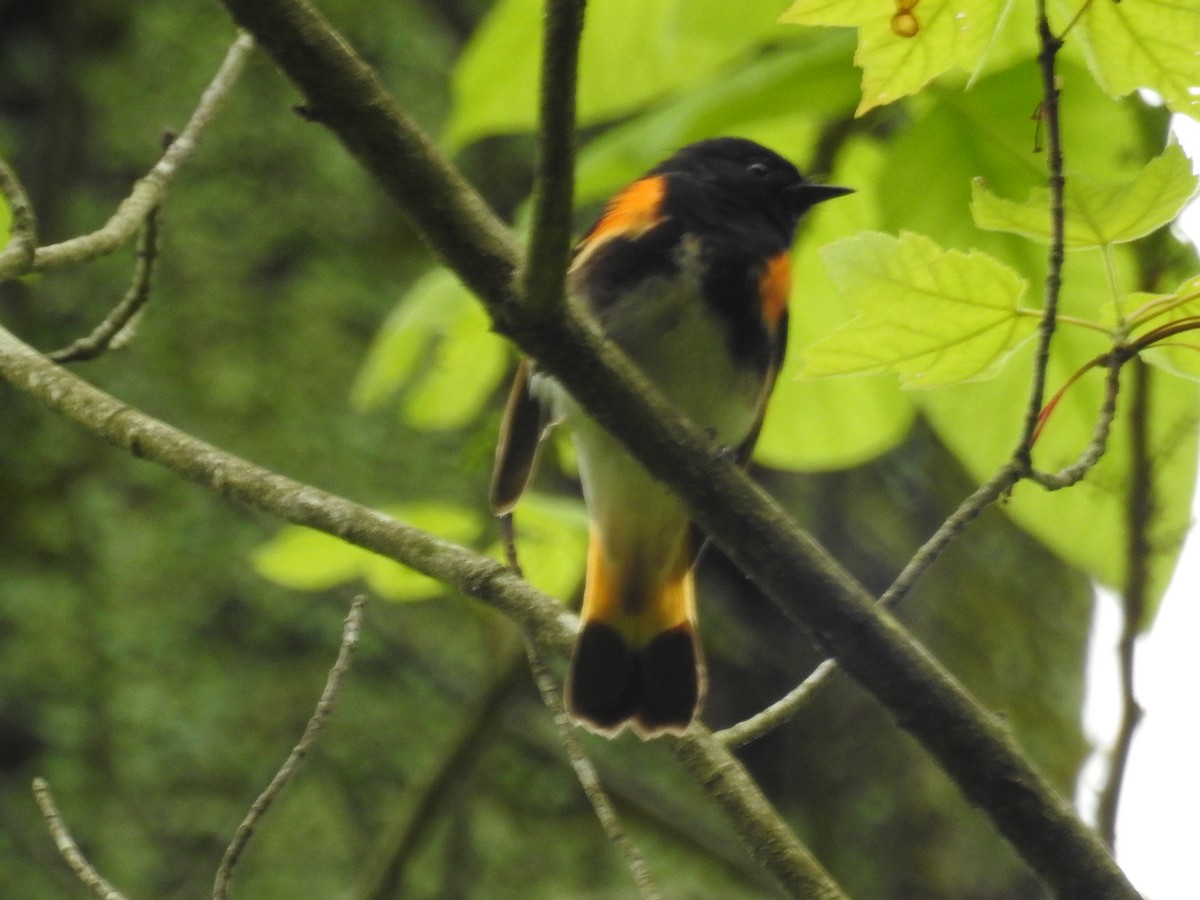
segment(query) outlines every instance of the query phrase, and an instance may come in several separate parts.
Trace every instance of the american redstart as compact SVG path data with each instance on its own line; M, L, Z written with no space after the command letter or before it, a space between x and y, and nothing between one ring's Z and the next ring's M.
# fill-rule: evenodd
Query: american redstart
M786 159L749 139L719 138L688 145L616 194L577 246L567 279L568 294L694 424L709 431L742 465L750 458L785 351L791 281L790 252L799 220L812 205L849 193L850 189L811 183ZM568 673L565 702L574 719L593 731L612 736L628 724L643 738L684 731L698 712L705 690L704 660L697 631L693 569L701 545L681 500L650 476L616 439L591 420L558 383L524 360L516 372L496 452L490 501L498 516L511 512L531 476L539 443L550 425L563 418L571 427L591 527L581 627Z

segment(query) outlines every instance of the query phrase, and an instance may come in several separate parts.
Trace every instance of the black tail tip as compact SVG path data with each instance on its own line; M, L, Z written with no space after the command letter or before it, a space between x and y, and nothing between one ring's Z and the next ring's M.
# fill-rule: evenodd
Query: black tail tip
M594 621L585 624L578 638L568 675L566 697L568 711L575 720L590 730L612 737L628 725L643 739L684 732L697 715L704 693L704 669L696 632L690 625L682 625L659 633L643 647L635 649L613 627Z

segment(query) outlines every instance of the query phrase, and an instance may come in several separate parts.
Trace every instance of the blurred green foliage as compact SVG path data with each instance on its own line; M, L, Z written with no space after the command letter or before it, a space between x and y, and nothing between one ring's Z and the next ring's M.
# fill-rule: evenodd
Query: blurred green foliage
M104 875L135 898L204 894L232 830L302 731L334 654L347 596L363 582L383 597L431 602L371 604L357 660L324 738L249 847L235 891L253 897L343 896L364 880L490 690L504 694L475 764L465 769L400 880L406 897L624 897L635 890L581 794L531 684L502 681L514 638L495 616L386 561L234 507L106 447L0 385L0 889L26 899L87 895L58 860L28 791L35 773L48 777L76 837ZM133 346L80 368L84 376L131 403L259 463L399 514L446 537L498 555L484 490L510 353L459 286L432 265L417 237L321 128L291 113L297 94L260 57L169 194L154 297ZM590 8L581 84L580 225L608 192L686 141L729 131L762 140L859 192L815 216L797 251L792 347L799 349L852 317L817 256L817 246L869 229L922 231L947 249L983 249L1036 285L1043 276L1042 248L1010 234L978 231L968 209L974 176L1004 197L1022 197L1044 176L1030 116L1039 95L1035 71L1004 43L967 94L943 85L852 124L859 93L850 35L776 26L782 3L594 2ZM0 152L22 174L39 214L43 242L94 229L153 160L163 131L181 127L233 33L219 6L22 0L0 7ZM1091 589L1074 564L1116 583L1123 576L1118 517L1129 441L1119 438L1096 482L1052 497L1022 486L1004 511L988 511L920 584L901 616L989 707L1005 715L1037 763L1068 791L1085 750L1078 722ZM1015 440L1030 360L1020 348L995 379L933 392L903 392L892 375L800 381L801 353L790 354L760 446L761 478L870 589L878 591ZM792 723L740 752L771 796L853 897L1039 897L1033 878L934 765L860 690L840 679ZM487 198L511 219L528 191L539 3L465 0L370 5L331 0L320 5L429 131L441 135ZM584 738L666 897L775 896L717 814L659 747ZM706 718L715 728L734 723L782 694L816 663L815 651L714 551L699 575L712 686ZM0 319L48 350L89 329L121 293L132 253L0 289ZM516 518L532 580L566 601L579 589L584 522L568 466L547 464ZM1134 111L1103 96L1080 64L1064 64L1066 133L1072 164L1102 180L1131 179L1147 158ZM1157 378L1155 430L1163 476L1179 489L1160 503L1157 579L1170 572L1195 471L1195 386ZM1099 388L1082 383L1046 433L1046 461L1072 458L1092 429ZM1093 318L1110 294L1100 254L1073 254L1065 309ZM1102 343L1067 332L1051 380L1059 383ZM1132 290L1135 260L1118 247L1115 269Z

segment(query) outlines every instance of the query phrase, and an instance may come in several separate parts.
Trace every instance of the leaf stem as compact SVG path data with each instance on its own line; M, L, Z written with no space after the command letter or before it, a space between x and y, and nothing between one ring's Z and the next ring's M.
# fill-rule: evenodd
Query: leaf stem
M1119 331L1124 330L1125 322L1121 310L1121 300L1122 296L1115 267L1115 261L1113 253L1113 244L1104 244L1101 248L1112 301L1114 314Z
M1148 302L1130 314L1127 320L1127 327L1132 330L1148 322L1177 308L1200 298L1200 291L1179 296L1172 295L1164 297L1160 297Z
M1100 323L1074 316L1061 314L1056 315L1058 324L1066 324L1100 333L1108 337L1113 337L1113 330ZM1043 314L1042 310L1018 307L1015 313L1020 316L1042 318Z

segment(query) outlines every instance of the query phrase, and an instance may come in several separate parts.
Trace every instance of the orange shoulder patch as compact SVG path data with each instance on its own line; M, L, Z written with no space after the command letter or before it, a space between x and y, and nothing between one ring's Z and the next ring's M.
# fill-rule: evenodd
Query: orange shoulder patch
M636 238L646 233L664 220L662 209L667 187L666 176L656 175L641 179L629 185L614 196L607 205L604 214L581 242L580 250L583 254L613 238Z
M767 260L759 277L759 293L762 316L765 322L772 326L778 324L787 309L791 285L791 275L790 252L786 250Z

